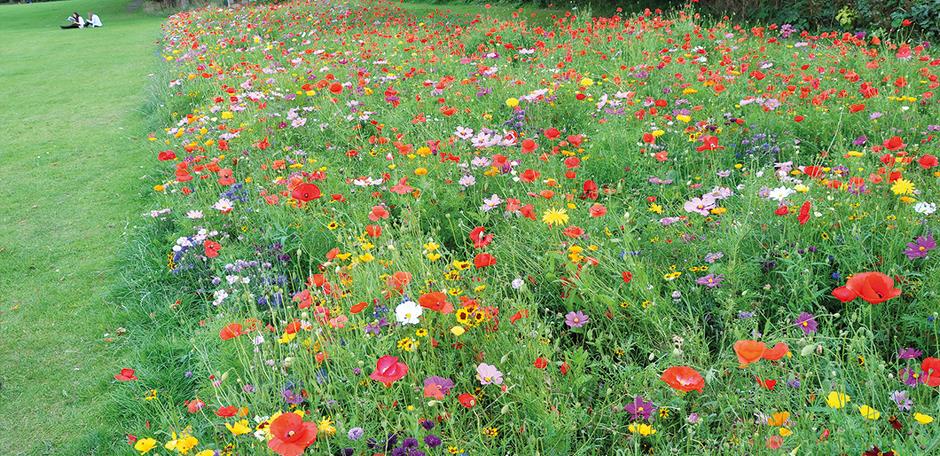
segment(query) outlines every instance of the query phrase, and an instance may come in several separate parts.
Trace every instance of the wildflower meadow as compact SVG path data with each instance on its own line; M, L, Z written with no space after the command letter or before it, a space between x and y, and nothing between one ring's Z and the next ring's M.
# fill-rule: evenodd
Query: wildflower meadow
M902 29L890 33L810 32L785 24L745 25L698 15L694 5L667 11L617 12L606 18L575 9L536 10L348 0L312 0L227 8L210 7L174 14L164 23L150 105L153 128L135 144L150 151L145 179L152 206L138 224L124 276L139 319L171 335L159 342L131 338L140 356L117 372L109 388L121 419L119 448L128 455L367 455L772 454L923 455L940 453L940 271L936 252L940 129L940 54Z

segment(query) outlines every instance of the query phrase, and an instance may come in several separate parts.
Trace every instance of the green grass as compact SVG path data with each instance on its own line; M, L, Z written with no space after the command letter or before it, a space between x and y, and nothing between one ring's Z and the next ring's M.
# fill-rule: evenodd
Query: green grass
M159 37L161 17L127 13L126 0L74 1L0 7L4 25L0 30L0 131L0 259L0 393L0 454L100 454L101 437L117 418L106 411L107 389L127 352L119 341L105 342L122 324L116 305L107 296L116 275L117 254L128 222L139 219L144 159L141 108L150 72L155 64L154 41ZM85 14L93 8L101 17L105 27L94 30L59 30L59 26L73 10Z

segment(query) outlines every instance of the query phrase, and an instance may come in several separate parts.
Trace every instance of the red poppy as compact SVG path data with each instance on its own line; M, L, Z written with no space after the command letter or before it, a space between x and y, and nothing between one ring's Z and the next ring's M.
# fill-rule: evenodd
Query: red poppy
M419 297L418 302L420 306L427 309L445 314L453 313L454 309L453 305L448 302L446 294L439 292L430 292Z
M294 188L292 192L292 198L302 202L308 202L314 199L317 199L321 197L320 189L314 184L310 183L302 183Z
M521 143L523 153L529 153L533 152L537 149L538 145L534 140L530 139L524 139Z
M496 264L496 258L492 255L488 253L482 253L477 255L474 259L474 266L478 269L491 266Z
M481 226L477 226L471 231L469 236L473 243L475 248L484 248L492 242L494 235L485 233L485 228Z
M458 401L465 407L469 409L476 405L476 397L469 393L463 393L458 396Z
M599 203L595 203L589 208L589 212L592 217L601 217L607 213L606 207Z
M573 238L580 238L586 232L582 228L573 225L569 226L563 230L563 234L568 237Z
M926 169L930 169L939 165L938 160L936 156L929 154L925 154L919 158L918 163L921 168Z
M892 137L884 141L883 145L886 149L894 151L903 148L905 145L900 137L896 136L892 136Z
M798 216L798 220L800 225L804 225L808 221L810 217L811 202L806 200L801 207Z
M621 274L622 280L623 280L625 284L627 284L631 282L633 277L633 273L628 271L623 271Z
M370 378L376 381L383 383L386 387L390 387L392 383L404 377L408 371L408 366L404 363L400 362L398 358L390 355L381 356L377 361L376 368L372 374L370 374Z
M543 132L546 138L554 140L560 137L561 133L557 128L551 127L550 127Z
M382 227L378 225L367 225L366 227L366 231L367 235L373 238L376 238L381 236L382 232Z
M660 379L665 382L674 389L681 391L687 392L695 390L702 392L705 384L703 377L694 369L688 366L674 366L665 370Z
M268 443L269 448L281 456L299 456L316 440L318 431L316 424L312 422L304 422L300 416L295 413L284 413L276 418L270 425L270 431L273 437Z
M357 314L362 311L367 307L368 307L368 303L366 302L361 302L357 304L356 304L351 307L350 312L354 314Z
M134 369L127 368L123 368L119 373L114 375L114 378L119 381L124 382L128 381L137 380Z
M219 335L222 340L230 340L242 335L242 325L238 323L231 323L221 329Z
M547 366L548 362L545 358L541 357L538 357L534 362L534 366L538 369L545 369Z
M216 258L219 253L218 253L221 248L221 244L217 242L210 240L205 240L203 246L204 244L204 252L206 257L211 258Z
M176 158L176 154L172 151L170 150L166 150L168 151L162 151L158 153L158 160L161 161L166 161L173 160Z
M878 304L899 296L902 290L894 287L894 281L891 277L879 272L865 272L854 275L849 279L844 287L839 287L834 290L832 294L838 299L843 302L849 302L858 297L871 304Z
M234 416L238 412L238 408L234 406L222 406L216 411L216 415L220 417L226 418Z
M389 213L384 207L380 206L374 206L371 210L368 217L373 222L377 221L380 219L386 219L389 217Z
M391 288L401 293L405 287L409 284L412 279L412 273L405 271L397 271L389 276L386 280L386 285Z
M921 368L923 377L923 381L927 386L934 387L940 386L940 359L931 357L927 357L922 361Z

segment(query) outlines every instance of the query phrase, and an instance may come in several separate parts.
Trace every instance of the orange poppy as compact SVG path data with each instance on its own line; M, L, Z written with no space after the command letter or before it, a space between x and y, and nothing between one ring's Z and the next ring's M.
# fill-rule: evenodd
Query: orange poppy
M763 359L772 361L776 361L780 359L786 355L790 352L789 348L787 344L783 342L778 342L773 348L766 350L762 356Z
M766 346L763 342L752 340L740 340L735 343L733 347L739 361L740 365L739 367L745 367L749 364L760 360L768 348Z

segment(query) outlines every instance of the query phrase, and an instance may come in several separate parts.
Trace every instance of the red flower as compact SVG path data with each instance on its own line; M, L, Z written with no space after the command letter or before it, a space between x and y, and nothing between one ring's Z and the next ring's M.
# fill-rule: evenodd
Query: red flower
M494 235L485 233L485 228L481 226L477 226L471 231L469 236L473 243L475 248L484 248L492 242Z
M488 253L482 253L477 255L474 259L474 266L478 269L491 266L496 264L496 258L492 255Z
M216 411L216 415L220 417L226 418L234 416L238 411L237 407L233 406L222 406Z
M304 452L316 439L318 431L316 424L312 422L304 422L300 416L294 413L284 413L274 420L270 426L270 431L273 437L268 443L269 448L281 456L298 456Z
M584 233L583 229L574 225L568 227L563 230L563 234L568 237L573 238L580 238Z
M317 199L321 197L320 189L314 184L310 183L304 183L295 187L292 192L292 198L302 202L308 202L314 199Z
M545 358L539 357L534 361L534 366L538 369L545 369L547 366L548 362Z
M419 297L418 302L420 306L427 309L445 314L453 313L454 309L453 305L448 302L444 293L440 292L430 292Z
M849 279L844 287L840 287L833 290L833 295L843 303L851 301L857 297L862 299L871 304L878 304L899 296L902 290L894 287L894 282L892 278L880 272L865 272L854 275Z
M412 279L412 273L405 271L397 271L389 276L386 280L386 285L390 288L394 289L400 293L404 291L402 290L409 284Z
M370 376L371 379L383 383L386 387L390 387L392 383L404 377L408 371L408 366L400 361L397 357L386 355L377 360L376 369Z
M162 151L158 153L158 160L161 161L166 161L173 160L176 158L176 154L172 151L170 150L166 150L168 151Z
M556 139L560 137L561 133L557 128L551 127L547 129L544 132L545 137L549 139Z
M800 225L804 225L808 221L810 217L811 202L806 200L801 207L798 216L798 220Z
M222 340L230 340L242 335L242 325L238 323L231 323L221 329L219 335Z
M458 401L465 407L469 409L476 405L476 397L469 393L464 393L458 396Z
M210 240L206 240L204 243L204 248L205 256L209 258L216 258L219 253L218 253L221 248L221 244L217 242Z
M627 284L631 282L633 277L633 273L628 271L625 271L621 273L622 280L623 280L625 284Z
M883 146L889 150L895 151L904 147L905 145L900 137L896 136L893 136L887 140L883 142Z
M373 222L377 221L380 219L385 219L389 218L389 213L384 207L380 206L374 206L371 210L368 217Z
M523 153L529 153L533 152L537 149L538 145L534 140L530 139L524 139L521 143Z
M119 374L115 374L114 378L119 381L124 382L128 381L137 380L134 369L126 368L122 368Z
M367 235L373 238L376 238L382 235L382 227L378 225L367 225L366 227L366 231Z
M688 366L674 366L665 370L660 379L668 384L668 385L677 390L687 392L695 390L702 392L705 384L703 377L694 369Z
M918 161L919 166L924 169L930 169L939 165L937 156L926 154L921 157Z
M936 387L940 386L940 359L931 357L927 357L922 362L921 367L922 375L924 376L923 380L926 385L932 387Z

